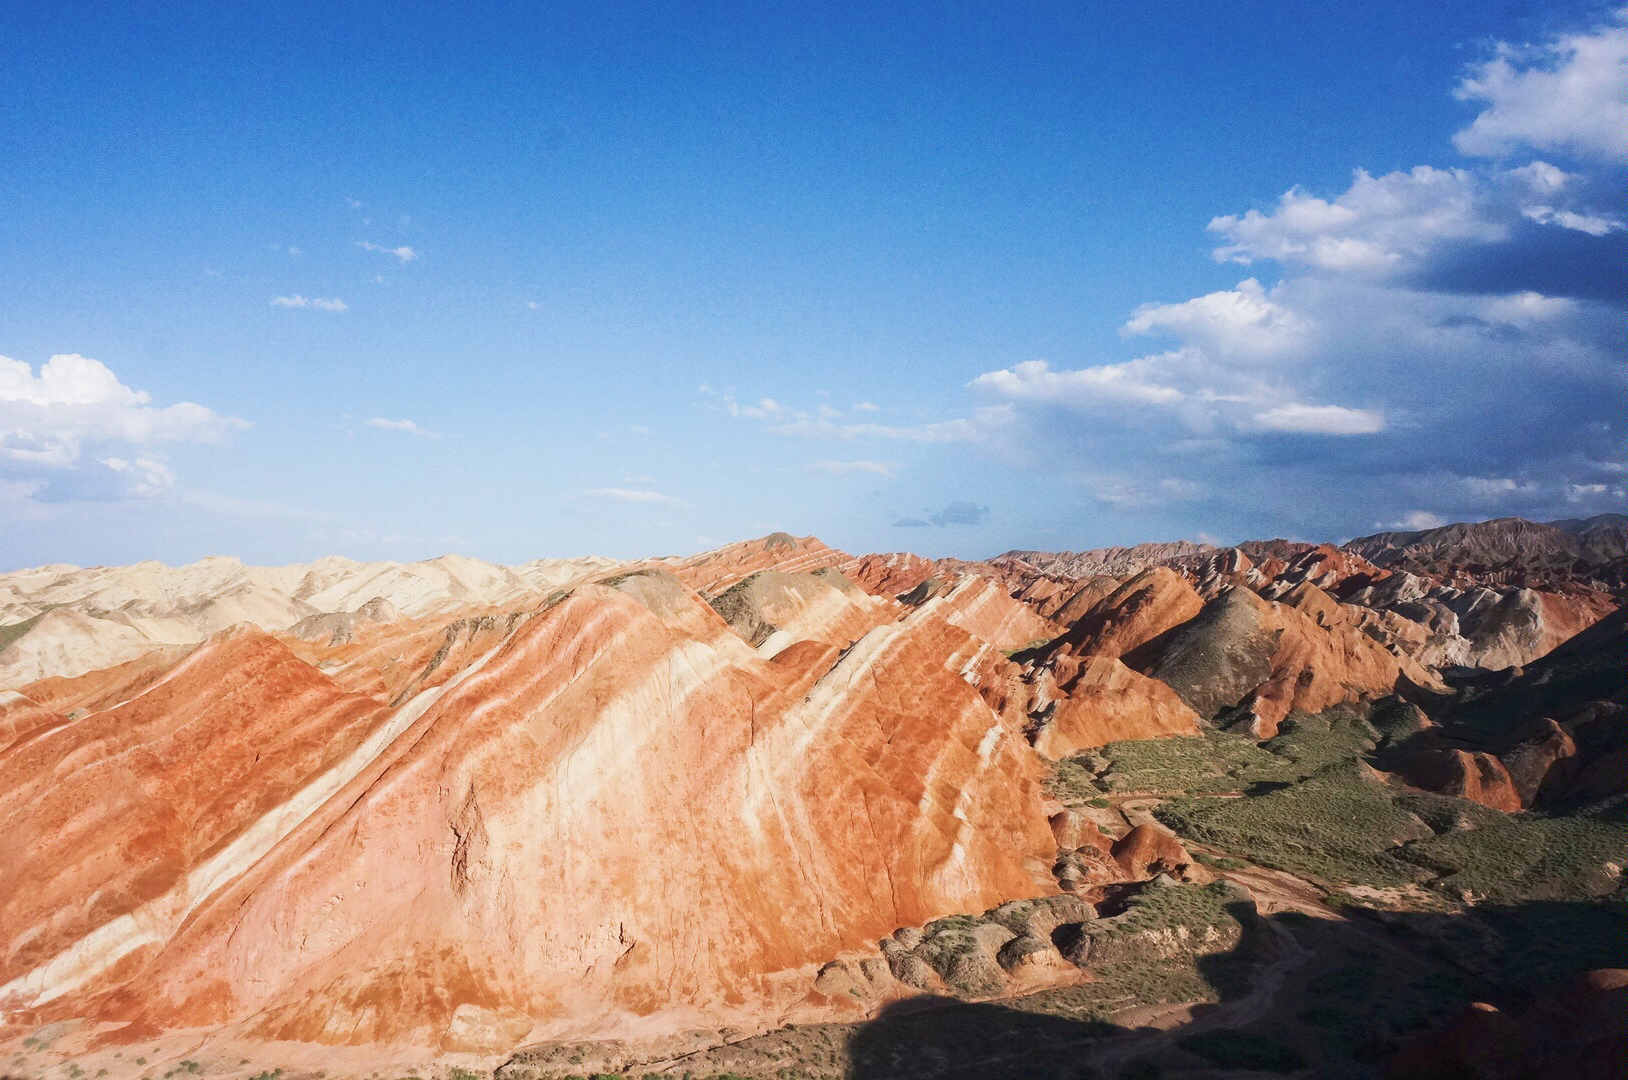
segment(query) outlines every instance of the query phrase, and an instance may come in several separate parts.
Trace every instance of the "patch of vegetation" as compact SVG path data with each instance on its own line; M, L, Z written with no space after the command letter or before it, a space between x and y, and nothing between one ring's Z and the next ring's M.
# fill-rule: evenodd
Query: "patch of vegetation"
M1219 1067L1281 1073L1294 1072L1306 1066L1304 1058L1292 1047L1269 1036L1247 1031L1215 1031L1188 1036L1178 1040L1178 1044L1184 1049Z
M0 651L3 651L30 631L38 623L45 613L40 614L15 624L0 625Z
M660 575L659 571L651 569L644 569L615 574L611 576L598 579L592 583L611 588L617 588L632 579L656 577Z
M1089 777L1082 798L1120 792L1192 792L1202 794L1230 793L1244 789L1262 771L1277 776L1282 762L1245 736L1214 731L1199 736L1176 736L1147 740L1129 740L1101 746L1093 754L1058 765L1070 764ZM1087 770L1086 763L1098 767Z
M1507 815L1502 812L1462 798L1425 791L1401 791L1394 796L1395 803L1417 816L1434 832L1439 834L1470 829L1481 829L1495 826L1507 821Z
M1249 864L1243 860L1226 856L1216 856L1203 852L1194 852L1193 856L1195 860L1202 864L1218 870L1229 871L1235 871L1247 868Z
M1082 799L1105 793L1184 793L1191 796L1229 794L1301 781L1339 762L1358 760L1372 751L1383 735L1365 719L1366 708L1347 704L1313 715L1297 713L1283 720L1278 736L1260 743L1233 732L1210 730L1200 735L1114 742L1058 765L1058 784Z
M1396 858L1396 846L1432 833L1420 819L1394 802L1393 791L1374 775L1353 763L1333 765L1305 780L1258 796L1227 800L1195 799L1174 800L1156 809L1157 817L1180 834L1242 855L1259 864L1336 882L1386 886L1406 884L1425 876L1419 867Z
M1065 759L1056 762L1044 780L1045 793L1067 805L1081 805L1101 797L1094 775L1075 759Z
M1258 960L1238 946L1244 931L1233 907L1246 899L1235 887L1223 882L1208 885L1149 886L1131 898L1119 916L1082 924L1081 932L1092 938L1090 969L1094 980L1081 986L1043 992L1008 1004L1012 1007L1080 1019L1103 1020L1123 1008L1144 1004L1215 1001L1244 993Z
M1609 894L1620 887L1623 864L1628 861L1628 824L1619 812L1592 816L1499 815L1479 828L1448 832L1409 846L1403 857L1440 875L1434 886L1453 896L1465 891L1477 897L1501 902L1592 897Z
M1239 923L1230 908L1248 899L1235 887L1222 881L1208 885L1152 886L1143 889L1132 898L1121 915L1090 924L1092 931L1109 937L1151 930L1181 927L1199 929L1214 927L1237 927Z
M1282 722L1275 737L1262 743L1261 747L1276 758L1275 774L1252 777L1257 780L1295 780L1305 778L1335 763L1357 759L1372 751L1381 738L1381 733L1364 718L1365 708L1344 704L1314 715L1295 713Z
M745 640L754 647L761 644L779 628L764 618L756 598L757 582L761 574L753 574L708 601L715 611Z

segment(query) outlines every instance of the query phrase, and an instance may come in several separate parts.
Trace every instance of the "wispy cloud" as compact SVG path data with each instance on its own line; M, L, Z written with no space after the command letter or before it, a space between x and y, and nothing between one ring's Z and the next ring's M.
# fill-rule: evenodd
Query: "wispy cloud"
M1439 527L1447 523L1440 515L1427 511L1412 511L1397 520L1388 522L1376 522L1376 526L1384 529L1397 530L1420 531Z
M388 430L399 431L419 437L432 440L438 440L442 437L439 433L424 429L410 419L390 419L377 417L366 420L365 424L371 427Z
M924 517L904 517L894 521L894 527L965 526L981 524L989 514L989 508L970 501L958 500L952 502L940 510Z
M348 311L348 305L340 298L308 298L299 294L290 295L274 297L270 302L272 306L293 309L311 308L336 313Z
M582 493L585 497L609 501L636 504L656 504L678 506L688 505L684 500L657 492L648 490L606 487L587 490Z
M889 477L894 476L899 463L856 460L852 461L822 461L808 465L810 470L836 475L847 475L870 474Z
M391 247L380 245L365 241L356 241L357 246L367 251L383 253L394 256L403 263L414 261L419 257L419 253L411 247L406 245Z

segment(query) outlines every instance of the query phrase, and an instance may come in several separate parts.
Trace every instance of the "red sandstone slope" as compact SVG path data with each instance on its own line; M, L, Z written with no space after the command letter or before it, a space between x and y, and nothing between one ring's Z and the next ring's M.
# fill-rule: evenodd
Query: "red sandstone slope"
M70 1016L108 1022L103 1038L129 1040L183 1028L223 1029L248 1038L497 1051L529 1038L668 1033L699 1025L753 1025L828 1015L832 1001L810 991L816 967L898 928L1056 890L1057 849L1039 787L1044 761L1115 740L1195 733L1212 717L1267 737L1284 716L1436 682L1431 662L1521 655L1611 609L1610 595L1589 587L1459 588L1327 547L1143 550L1079 566L1123 568L1126 577L1077 577L1012 556L985 563L844 554L815 540L779 534L688 558L653 560L505 607L482 603L409 618L383 603L305 617L281 638L244 628L69 679L46 678L0 700L0 1013L8 1030ZM1475 791L1515 810L1574 772L1565 730L1482 763L1504 772Z
M807 996L814 966L902 926L1055 889L1048 870L1056 851L1039 796L1039 764L1021 738L944 659L963 664L992 648L947 621L970 610L939 602L873 628L848 648L807 639L763 660L690 590L662 573L577 590L516 624L490 651L397 709L346 691L262 633L237 632L196 651L130 703L76 720L34 718L46 727L0 757L8 833L0 851L0 921L7 929L0 1001L14 1020L82 1016L127 1023L120 1040L180 1027L226 1026L250 1037L494 1050L527 1036L672 1030L702 1022L756 1023L783 1017Z

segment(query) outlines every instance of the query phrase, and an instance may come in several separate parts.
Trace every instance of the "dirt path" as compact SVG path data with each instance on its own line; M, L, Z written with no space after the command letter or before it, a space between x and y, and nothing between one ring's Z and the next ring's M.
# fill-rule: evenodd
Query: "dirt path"
M1100 1069L1110 1070L1136 1057L1165 1048L1179 1035L1183 1038L1212 1030L1241 1028L1261 1019L1277 1005L1278 995L1289 975L1314 956L1287 930L1274 922L1265 922L1260 925L1271 937L1271 960L1258 970L1249 993L1237 999L1216 1004L1145 1006L1127 1010L1110 1018L1110 1022L1128 1027L1159 1029L1152 1031L1142 1030L1114 1039L1089 1057L1089 1063Z

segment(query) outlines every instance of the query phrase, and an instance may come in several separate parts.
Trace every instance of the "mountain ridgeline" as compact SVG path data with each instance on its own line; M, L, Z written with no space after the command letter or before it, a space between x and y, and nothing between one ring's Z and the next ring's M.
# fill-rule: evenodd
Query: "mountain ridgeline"
M220 557L184 567L44 567L0 576L0 1048L15 1076L373 1076L382 1065L439 1077L561 1078L598 1072L772 1077L1232 1075L1479 1075L1490 1044L1528 1075L1584 1075L1625 1048L1623 851L1628 844L1627 518L1541 523L1507 519L1317 545L1273 539L1226 548L1183 542L1077 553L1009 552L985 561L851 554L783 533L684 558L547 560L507 568L465 558L258 568Z

